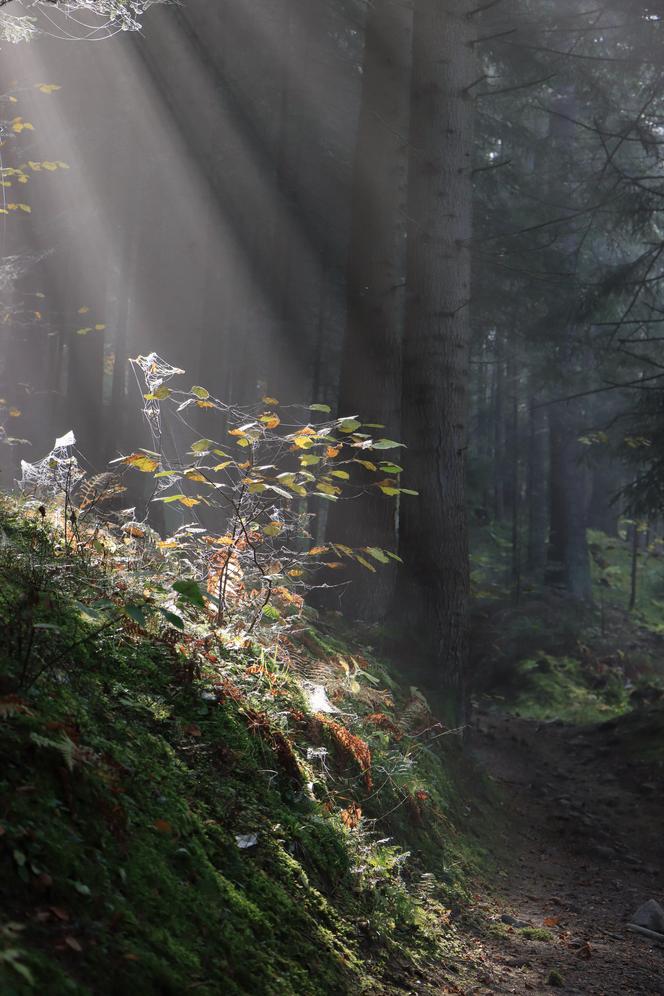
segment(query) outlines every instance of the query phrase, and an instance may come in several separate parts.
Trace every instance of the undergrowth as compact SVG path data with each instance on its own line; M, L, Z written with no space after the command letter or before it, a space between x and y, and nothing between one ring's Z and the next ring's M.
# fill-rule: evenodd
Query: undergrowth
M634 611L628 611L631 581L631 545L628 535L609 536L595 531L589 532L593 585L593 604L580 604L556 588L531 584L524 577L518 601L510 587L510 547L504 528L491 524L474 530L472 573L474 593L473 626L473 686L484 704L525 717L543 720L559 719L571 723L597 723L625 714L644 705L654 705L664 697L664 670L661 665L664 577L661 559L661 541L655 540L639 552L637 563L637 596Z
M0 746L4 760L0 787L0 842L2 918L0 929L0 990L4 996L116 993L289 994L397 993L417 977L419 992L440 991L440 964L462 959L452 920L484 855L480 823L485 789L478 787L473 819L458 786L464 764L455 737L438 724L422 694L405 686L367 651L350 646L325 624L280 636L277 645L216 630L202 607L185 598L178 606L184 629L175 629L156 609L146 573L109 556L69 548L46 509L26 509L6 500L1 513L0 552Z

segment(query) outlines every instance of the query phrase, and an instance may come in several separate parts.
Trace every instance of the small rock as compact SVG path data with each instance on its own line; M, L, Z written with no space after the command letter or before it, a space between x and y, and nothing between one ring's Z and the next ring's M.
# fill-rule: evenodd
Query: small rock
M595 843L590 849L592 854L604 859L609 859L616 856L616 850L612 846Z
M531 925L527 922L519 919L509 914L501 914L500 920L504 923L510 926L517 928L525 928Z
M651 899L645 903L634 913L630 919L630 923L660 933L664 933L664 910L660 904L656 901Z

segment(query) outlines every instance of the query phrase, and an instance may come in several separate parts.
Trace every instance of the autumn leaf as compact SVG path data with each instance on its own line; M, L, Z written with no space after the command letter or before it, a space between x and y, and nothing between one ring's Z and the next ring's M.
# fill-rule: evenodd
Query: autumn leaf
M159 464L158 458L153 457L144 453L136 452L124 458L120 461L142 472L153 472L158 468Z

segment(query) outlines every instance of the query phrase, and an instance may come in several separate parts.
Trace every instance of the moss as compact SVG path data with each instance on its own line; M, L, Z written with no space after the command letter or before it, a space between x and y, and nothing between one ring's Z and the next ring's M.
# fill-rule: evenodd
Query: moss
M503 705L511 712L518 716L543 720L558 718L574 723L590 723L605 720L625 712L627 708L627 700L623 685L618 677L608 679L598 688L591 687L591 680L579 661L572 657L558 657L548 654L541 654L536 657L520 661L511 677L509 685L502 690Z
M557 987L562 988L565 984L563 975L556 969L552 969L549 973L547 980L547 985L553 987Z
M369 743L375 771L389 774L372 794L361 787L353 764L326 781L307 759L311 727L287 729L283 716L303 709L302 693L288 672L246 678L249 665L263 664L262 651L251 647L228 656L228 673L245 684L237 692L210 695L208 678L184 682L164 645L96 626L81 606L87 584L103 588L105 579L84 565L56 590L59 567L45 546L48 569L39 581L44 625L52 621L52 663L40 677L22 680L12 621L29 582L18 557L13 571L0 570L0 601L5 627L0 657L10 691L0 691L0 751L6 760L0 775L0 895L4 918L0 927L0 992L14 995L42 991L52 996L134 993L176 996L192 988L202 994L306 996L399 991L389 978L395 955L421 977L421 957L457 944L452 928L444 928L444 899L463 894L483 859L480 835L456 829L470 823L458 784L464 762L452 745L405 736L401 742L362 719L376 710L375 696L395 715L411 693L363 648L361 655L339 636L309 634L309 650L326 658L340 653L363 662L342 691L360 715L353 732ZM339 815L352 799L376 823L373 833L347 827ZM17 521L11 528L18 544L34 545L36 528ZM303 776L295 780L278 749L287 740ZM433 873L437 889L421 895L416 888L423 873ZM254 835L255 845L241 848L242 837ZM305 787L312 778L316 797Z
M553 936L550 931L544 928L530 927L519 928L519 934L527 940L545 942L549 943L553 941Z

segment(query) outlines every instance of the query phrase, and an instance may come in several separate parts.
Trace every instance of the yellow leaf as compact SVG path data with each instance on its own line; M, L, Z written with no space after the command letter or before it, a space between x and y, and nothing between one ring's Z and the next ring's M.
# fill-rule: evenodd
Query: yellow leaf
M135 453L123 458L122 462L143 472L153 472L159 467L159 460L143 453Z
M186 507L193 507L200 503L198 499L190 497L181 497L177 500Z
M14 417L18 417L22 414L21 410L15 407L11 407L8 412L9 416Z
M341 493L340 489L336 486L322 482L318 482L317 486L317 490L325 494L330 495L337 495Z
M263 397L262 400L263 403L271 406L280 404L279 403L279 402L276 398L268 397Z
M36 86L39 91L45 94L51 94L61 89L61 85L51 84L37 84Z

